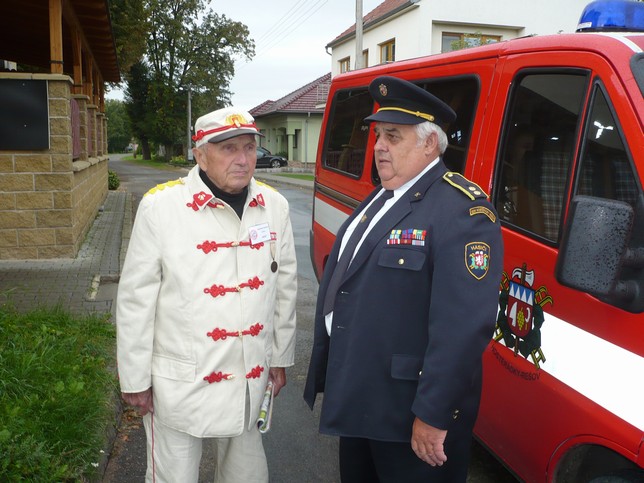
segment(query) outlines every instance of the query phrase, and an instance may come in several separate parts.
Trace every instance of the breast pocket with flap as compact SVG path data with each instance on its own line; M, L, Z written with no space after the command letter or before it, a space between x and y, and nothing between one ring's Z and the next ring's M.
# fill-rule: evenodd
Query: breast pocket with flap
M403 248L397 247L395 248L386 248L382 250L379 257L378 264L383 267L390 268L403 269L417 271L421 270L425 262L427 256L425 252L411 248Z

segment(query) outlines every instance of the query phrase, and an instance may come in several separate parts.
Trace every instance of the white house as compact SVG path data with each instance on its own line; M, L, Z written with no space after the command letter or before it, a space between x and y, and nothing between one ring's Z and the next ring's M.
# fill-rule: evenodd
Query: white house
M316 155L324 108L330 85L331 74L330 72L276 101L268 100L250 110L250 114L255 118L257 125L264 137L260 139L260 143L274 154L281 154L285 156L291 161L300 161L306 167L314 164Z
M449 51L473 41L496 42L529 35L555 34L562 32L574 32L584 8L591 0L540 0L536 1L508 0L489 0L483 1L461 0L440 1L436 0L386 0L363 17L362 67L367 67L391 61L406 59ZM356 29L354 24L325 46L332 55L332 75L355 69L356 45Z

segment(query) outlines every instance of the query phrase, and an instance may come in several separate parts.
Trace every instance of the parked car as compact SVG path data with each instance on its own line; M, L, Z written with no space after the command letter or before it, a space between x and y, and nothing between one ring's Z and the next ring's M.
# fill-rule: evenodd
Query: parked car
M256 168L277 168L287 166L288 162L286 158L281 156L273 155L270 151L263 147L259 146L257 148L257 161Z

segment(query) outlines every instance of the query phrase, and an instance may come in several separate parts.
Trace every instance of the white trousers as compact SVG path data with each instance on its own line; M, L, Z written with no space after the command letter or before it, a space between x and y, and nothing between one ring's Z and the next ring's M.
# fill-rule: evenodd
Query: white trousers
M143 419L147 440L147 462L146 483L198 483L203 439L167 427L148 414ZM245 430L240 436L228 438L215 438L217 453L215 476L215 483L268 483L267 463L261 436L255 425L250 431Z

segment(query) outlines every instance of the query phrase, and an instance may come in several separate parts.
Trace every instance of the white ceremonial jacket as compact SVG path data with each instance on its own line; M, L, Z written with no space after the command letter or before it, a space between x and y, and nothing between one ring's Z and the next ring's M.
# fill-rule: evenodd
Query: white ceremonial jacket
M127 393L137 393L153 387L155 417L165 425L198 437L229 437L241 434L244 428L245 397L248 389L250 404L249 428L256 422L270 367L286 367L294 364L296 285L297 281L295 248L287 200L273 189L252 179L242 219L226 204L213 196L201 179L196 165L186 177L157 186L145 195L139 206L119 285L117 301L117 358L121 389Z

